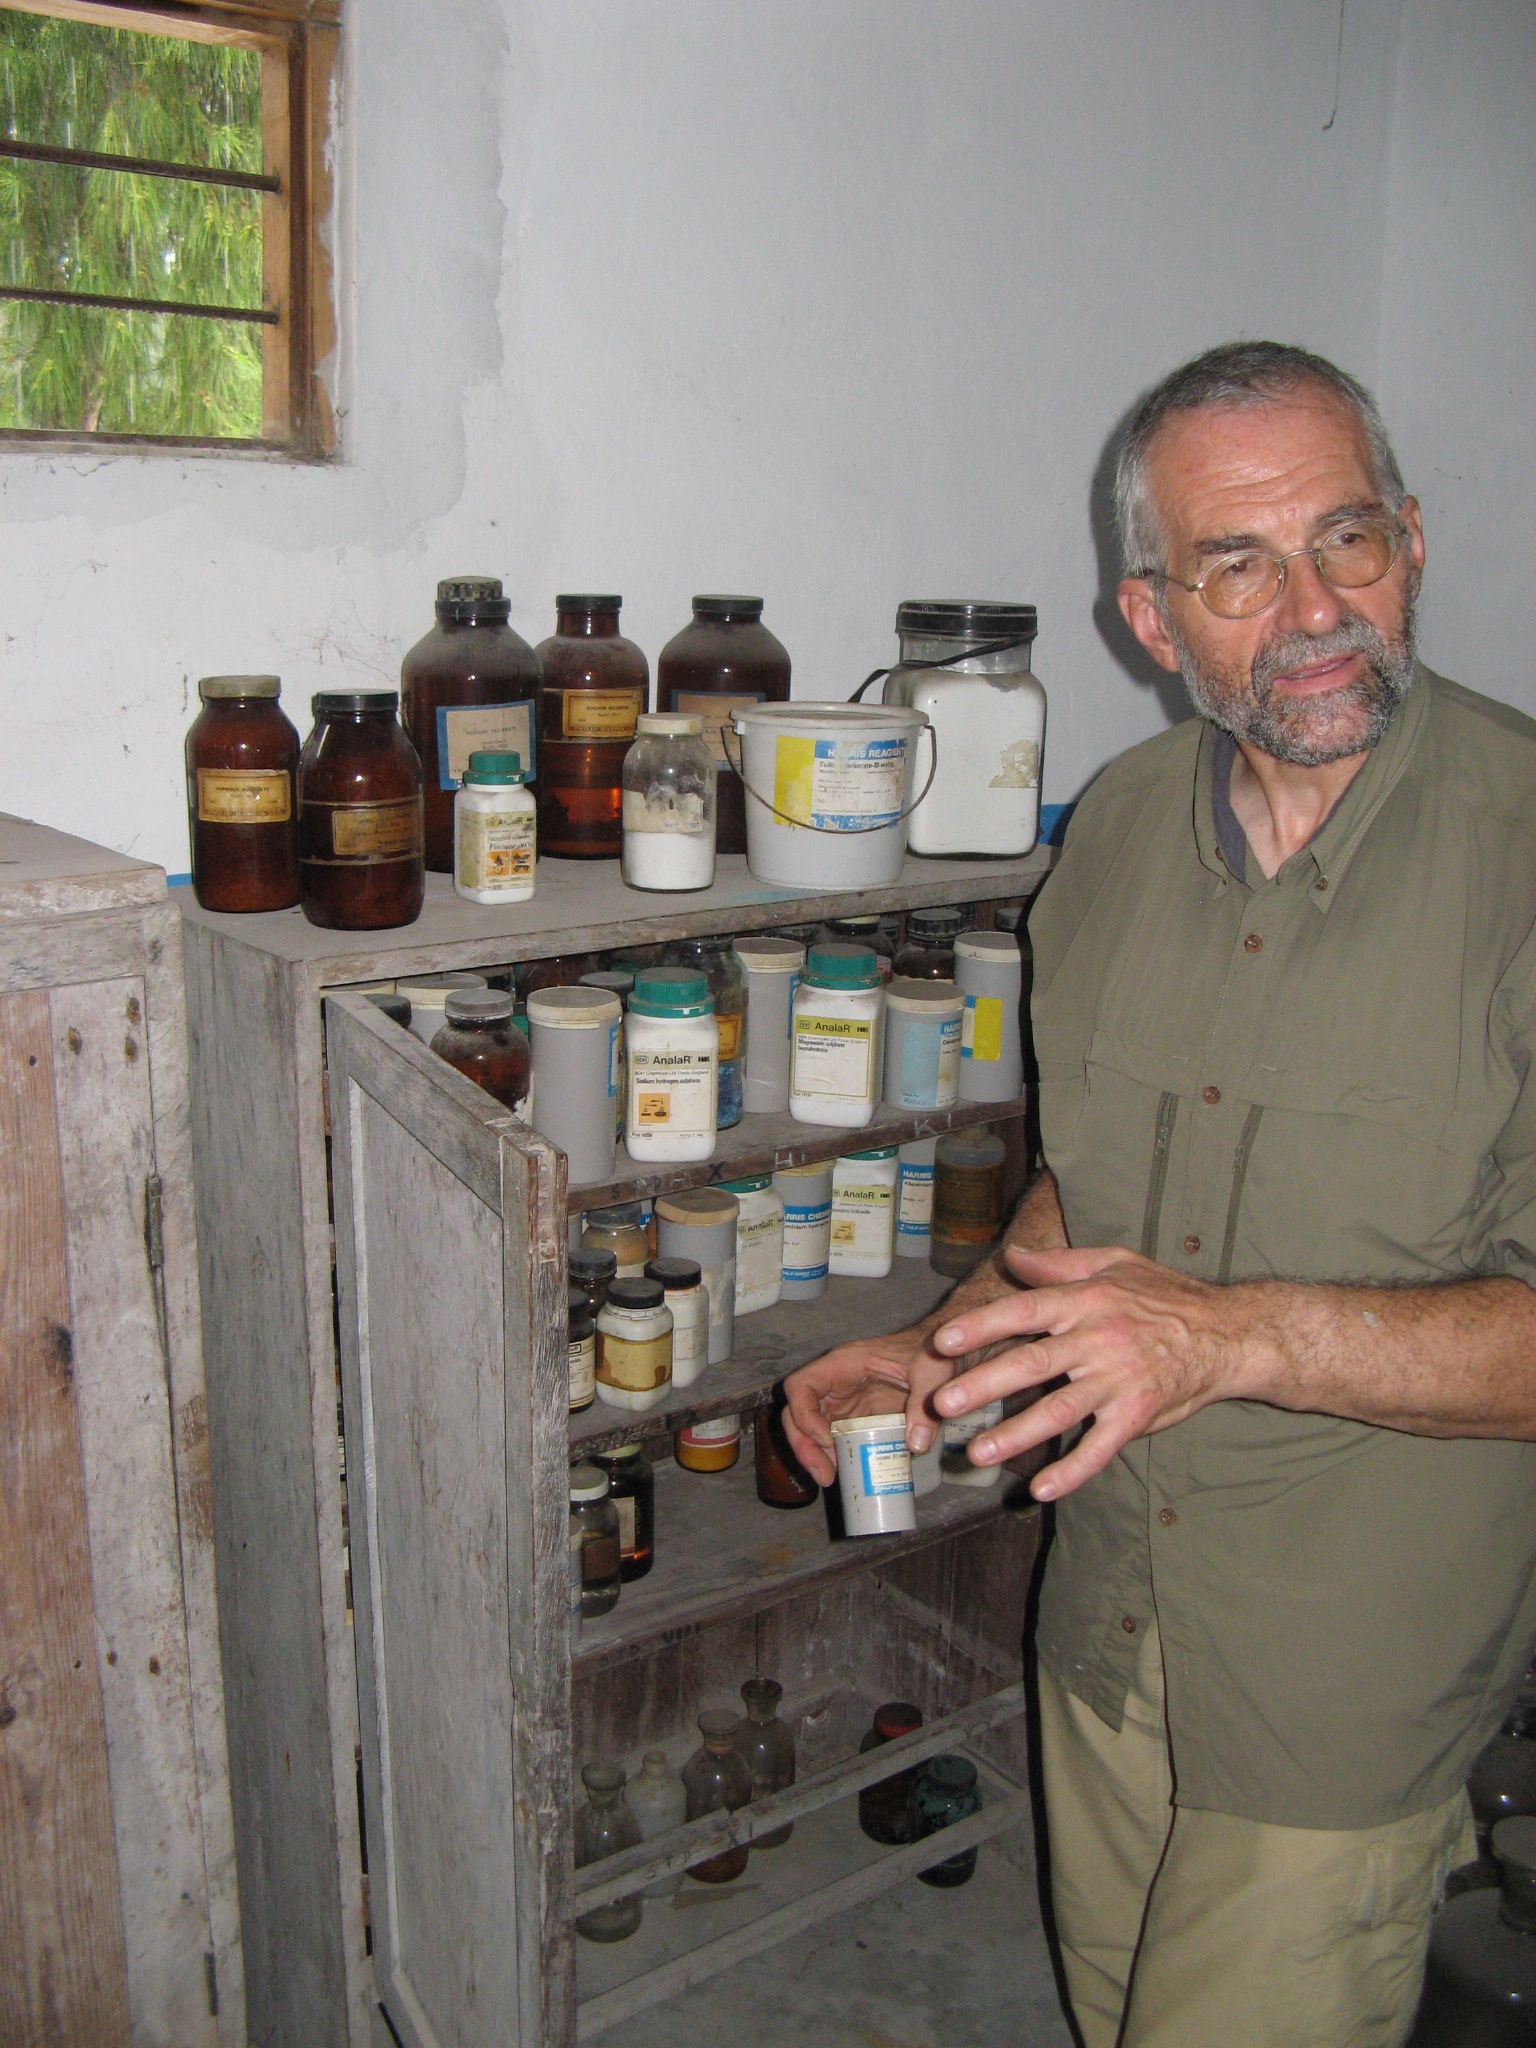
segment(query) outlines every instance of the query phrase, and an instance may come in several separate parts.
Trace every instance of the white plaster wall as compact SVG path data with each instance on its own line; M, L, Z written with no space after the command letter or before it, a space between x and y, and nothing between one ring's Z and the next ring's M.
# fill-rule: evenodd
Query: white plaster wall
M838 696L891 653L895 603L914 595L1021 596L1041 607L1037 660L1050 694L1045 800L1067 801L1106 758L1162 721L1164 700L1125 672L1094 620L1104 585L1089 497L1105 437L1136 391L1185 353L1237 333L1304 340L1376 378L1399 0L1347 0L1340 57L1338 0L966 0L351 0L341 155L353 208L344 220L346 460L323 469L226 458L0 455L0 804L186 869L180 744L201 672L276 669L301 728L313 688L395 680L401 651L430 623L433 581L456 570L501 573L528 638L550 631L557 588L621 589L627 628L653 658L700 588L759 589L794 659L797 695Z
M1380 343L1380 391L1407 481L1423 502L1429 553L1420 643L1426 659L1443 672L1536 715L1536 669L1529 657L1533 557L1536 553L1536 0L1405 0L1393 118Z

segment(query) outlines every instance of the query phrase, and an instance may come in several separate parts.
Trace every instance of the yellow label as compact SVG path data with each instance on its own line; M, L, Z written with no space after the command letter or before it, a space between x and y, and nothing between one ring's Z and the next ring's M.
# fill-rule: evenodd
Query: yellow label
M422 803L419 797L396 802L334 808L332 814L332 843L335 856L376 862L419 854L423 844Z
M643 1341L623 1340L609 1331L604 1333L601 1355L596 1374L597 1381L631 1391L651 1391L671 1380L671 1334Z
M642 690L634 688L615 691L566 690L562 694L562 732L565 737L598 740L630 739L634 737L637 718L644 707Z
M791 1057L791 1091L798 1096L824 1096L852 1101L868 1100L874 1080L873 1071L874 1027L870 1021L806 1015L795 1017Z
M856 1222L850 1218L837 1218L830 1225L830 1242L835 1245L847 1248L854 1244L856 1235Z
M652 1093L636 1091L636 1119L639 1126L648 1128L668 1125L670 1121L671 1095L669 1091Z
M726 734L730 727L731 713L737 709L755 709L762 701L761 693L743 695L706 692L676 692L673 707L678 714L701 716L703 723L703 737L720 765L733 766L733 755L727 752Z
M288 822L292 814L291 777L287 770L249 771L224 771L200 769L197 774L199 822L244 824Z
M733 1060L737 1057L742 1033L742 1018L738 1015L717 1014L716 1020L719 1046L719 1057L722 1062Z
M458 879L462 887L481 889L518 885L534 880L536 845L536 820L532 812L482 813L462 810L458 820Z
M983 1062L996 1062L1001 1059L1003 1030L1003 1003L1001 998L974 997L968 998L963 1020L962 1056Z
M780 735L775 742L775 768L774 805L780 823L789 822L792 826L808 824L812 813L814 788L815 744L814 739Z

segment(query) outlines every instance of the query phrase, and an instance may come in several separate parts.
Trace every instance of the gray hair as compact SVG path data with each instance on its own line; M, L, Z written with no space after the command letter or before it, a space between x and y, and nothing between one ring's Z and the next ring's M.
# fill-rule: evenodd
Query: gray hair
M1166 569L1166 541L1147 475L1147 455L1157 434L1173 415L1217 408L1237 408L1261 404L1308 387L1332 392L1351 409L1367 442L1376 488L1392 513L1399 512L1407 492L1376 401L1362 384L1323 357L1298 347L1266 341L1228 343L1211 349L1173 371L1139 401L1126 427L1117 458L1115 484L1116 515L1126 575Z

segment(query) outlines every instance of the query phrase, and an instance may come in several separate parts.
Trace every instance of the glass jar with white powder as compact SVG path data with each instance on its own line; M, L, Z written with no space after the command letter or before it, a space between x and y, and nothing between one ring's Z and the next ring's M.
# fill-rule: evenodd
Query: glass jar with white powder
M721 1184L725 1191L736 1196L739 1204L736 1245L735 1315L739 1317L775 1305L781 1294L786 1205L767 1174Z
M686 891L709 888L715 876L717 763L702 737L702 718L691 714L641 714L637 720L635 741L623 759L621 872L625 884L633 888L658 891Z

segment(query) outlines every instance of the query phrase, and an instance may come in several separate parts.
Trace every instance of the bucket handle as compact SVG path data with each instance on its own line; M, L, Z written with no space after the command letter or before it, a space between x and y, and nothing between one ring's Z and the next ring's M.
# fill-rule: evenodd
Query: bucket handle
M971 645L950 656L911 664L912 668L941 669L1028 645L1033 636L1017 636ZM892 667L881 667L871 672L846 701L850 704L861 703L865 693L872 684L894 672Z
M793 818L782 812L747 782L744 772L744 760L739 745L736 761L731 760L729 741L733 728L727 723L720 727L721 744L726 756L727 764L738 777L747 793L781 823L797 829L809 829L832 836L843 837L890 829L910 816L926 797L937 774L937 742L935 728L926 720L921 730L930 742L931 762L928 777L917 797L893 818L870 824L841 829L816 825L812 821Z

